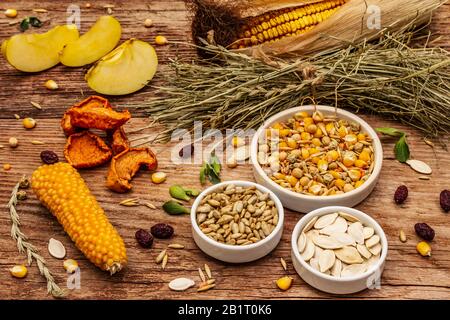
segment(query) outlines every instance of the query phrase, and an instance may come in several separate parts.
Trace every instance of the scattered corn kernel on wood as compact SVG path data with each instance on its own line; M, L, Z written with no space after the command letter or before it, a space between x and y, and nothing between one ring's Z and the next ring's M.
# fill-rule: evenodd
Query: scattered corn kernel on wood
M278 288L284 291L288 290L291 286L293 281L293 278L289 276L285 276L280 278L276 281L276 285L278 286Z
M425 257L430 257L431 255L431 247L427 242L423 241L422 241L417 244L416 248L419 254L420 254Z
M63 265L64 269L69 273L74 273L79 267L77 261L73 259L66 259L65 261L64 259Z
M14 18L17 17L18 13L16 9L6 9L4 13L6 17L10 18Z
M28 271L26 266L22 265L14 265L10 270L10 272L13 277L20 278L24 278L27 274Z
M49 90L55 90L59 88L58 84L53 80L47 80L45 83L45 87Z
M126 251L123 239L109 221L104 212L78 172L67 163L58 162L54 164L41 166L32 174L31 185L38 198L58 220L77 247L88 259L98 267L113 274L125 267L127 263ZM79 221L86 221L81 225Z
M162 172L156 172L151 175L151 179L153 183L158 184L162 183L166 180L167 176L166 173Z
M36 127L36 120L35 120L32 118L26 117L28 118L24 118L22 122L24 128L27 129L34 129L32 128Z
M159 35L155 37L155 44L160 45L164 45L168 44L168 40L165 36Z

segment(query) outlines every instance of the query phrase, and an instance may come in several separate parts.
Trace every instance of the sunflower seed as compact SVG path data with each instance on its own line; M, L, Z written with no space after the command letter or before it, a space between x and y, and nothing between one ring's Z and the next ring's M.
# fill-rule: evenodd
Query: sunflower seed
M182 278L177 278L173 280L169 283L169 287L171 290L178 291L184 291L195 285L195 282L191 279L180 277Z
M363 261L357 249L351 246L345 246L345 247L335 250L335 254L337 258L344 262L348 264L362 263Z
M338 215L338 213L330 213L332 214L328 214L324 215L317 219L317 220L314 225L314 228L317 229L321 229L327 226L332 224L336 219Z
M319 257L318 261L320 269L321 272L325 272L331 268L334 264L336 259L335 253L331 250L326 250L322 251Z
M343 268L341 272L341 277L349 277L358 275L364 273L367 269L367 264L363 263L357 263L359 264L355 264L349 265Z
M372 255L365 245L363 245L357 244L356 247L358 251L365 259L369 259Z
M298 248L299 253L301 253L305 250L306 244L306 240L307 240L306 236L304 232L302 232L299 237L297 242Z
M353 237L356 242L360 244L364 244L364 240L363 227L361 223L359 222L355 222L348 226L348 233Z

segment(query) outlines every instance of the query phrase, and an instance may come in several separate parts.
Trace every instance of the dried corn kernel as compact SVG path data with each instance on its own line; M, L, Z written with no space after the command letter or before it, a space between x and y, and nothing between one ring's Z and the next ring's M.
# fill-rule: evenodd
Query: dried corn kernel
M11 170L12 166L10 165L12 164L6 163L3 165L3 169L6 171L7 171Z
M345 141L346 142L350 144L355 144L358 140L356 135L352 134L347 134L349 135L346 135L344 139Z
M294 279L288 276L285 276L280 278L276 281L276 286L277 284L278 288L284 291L288 290L291 287L293 280Z
M346 127L344 126L340 126L342 127L339 127L338 131L338 135L342 138L344 138L348 133L348 131Z
M59 88L58 84L53 80L47 80L45 83L45 87L49 90L55 90Z
M297 184L298 180L296 177L292 176L286 176L286 179L285 180L290 183L291 186L293 187Z
M17 17L18 13L16 9L6 9L4 13L6 17L10 18L14 18Z
M281 137L285 137L289 135L291 131L290 129L281 129L279 134L280 136Z
M317 128L318 130L317 125L313 124L310 124L306 126L305 124L305 131L311 134L314 134L317 130Z
M287 141L288 148L289 147L293 149L297 148L297 143L294 139L290 138L288 138Z
M300 137L301 135L301 140L306 140L306 141L311 139L311 137L310 133L306 132L301 132Z
M367 168L368 166L367 162L363 160L357 159L356 161L355 159L354 165L359 168Z
M286 142L285 141L281 141L278 146L281 148L287 148L288 146Z
M299 112L294 115L294 117L296 120L300 120L304 118L309 117L309 116L308 112L304 111L300 112Z
M64 269L69 273L74 273L77 269L79 267L77 261L73 259L66 259L65 261L64 259L63 265Z
M363 150L360 154L359 156L359 160L365 161L366 162L370 161L371 157L369 152L367 150Z
M12 148L16 148L18 145L18 139L14 137L10 137L8 141L10 147Z
M336 186L340 189L342 189L344 187L345 183L345 181L339 178L340 179L336 179L335 183L335 187Z
M430 245L426 242L424 241L422 241L417 244L416 248L420 255L421 254L423 256L431 256L431 249Z
M344 155L343 160L343 164L347 167L349 167L353 165L356 160L356 155L352 152L346 152Z
M301 152L303 159L307 159L308 158L310 154L308 150L304 148L303 149L302 147Z
M315 123L314 122L313 118L308 116L309 117L305 117L303 120L304 125L305 129L310 125Z
M305 187L306 186L309 184L310 180L308 177L304 176L299 180L301 186Z
M326 160L320 159L317 164L317 169L318 167L319 171L323 172L327 171L328 167L328 162Z
M166 173L162 172L156 172L151 175L151 179L153 183L158 184L162 183L166 180L167 176Z
M334 123L332 122L330 122L326 124L325 127L326 130L329 134L334 128Z
M11 275L17 278L24 278L27 274L27 267L23 265L14 265L10 270Z
M24 128L29 129L33 129L36 125L36 121L32 118L24 118L22 122L22 123L24 127Z
M75 244L85 255L89 260L101 269L108 271L112 274L122 269L127 264L126 250L123 240L108 219L104 212L78 172L68 163L59 162L51 165L42 165L32 174L31 185L38 198L52 213L56 217Z
M333 176L334 179L339 179L341 178L341 174L338 172L333 170L328 172Z
M363 133L359 133L357 136L357 140L360 141L365 141L366 139L366 135Z
M353 169L348 171L348 175L352 181L356 181L360 180L361 176L361 174L360 170Z
M161 35L159 35L155 37L155 44L160 45L164 45L168 44L168 42L167 38Z
M321 140L318 138L314 138L311 140L312 144L313 144L318 147L320 147L322 144Z
M313 194L316 195L318 195L320 192L322 188L320 185L316 184L311 186L310 187L308 191Z
M355 189L361 186L364 182L363 180L358 180L360 181L356 181L354 186L355 188Z
M329 162L334 161L336 161L339 157L339 153L335 150L331 150L327 152L327 154Z
M348 183L346 183L343 188L343 191L346 193L351 191L354 190L354 186L352 184Z
M319 128L318 127L314 134L314 137L319 138L321 138L323 135L323 133L321 129Z

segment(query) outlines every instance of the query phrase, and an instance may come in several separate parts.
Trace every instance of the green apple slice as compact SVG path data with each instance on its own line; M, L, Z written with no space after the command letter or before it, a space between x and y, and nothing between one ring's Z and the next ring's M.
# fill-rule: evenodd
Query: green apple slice
M95 62L115 48L119 41L121 36L121 27L119 21L111 16L101 16L91 28L76 41L69 44L64 48L61 54L61 61L65 66L76 67L83 66Z
M59 53L65 45L78 39L79 35L75 25L64 25L62 26L57 26L45 33L39 34L21 34L15 35L2 44L2 51L5 55L7 60L12 66L21 71L28 72L38 72L52 67L59 63Z
M95 65L90 68L85 77L89 87L99 93L107 95L125 95L139 90L145 86L153 77L157 69L158 61L157 55L154 49L149 43L135 39L130 39L122 44L98 61Z

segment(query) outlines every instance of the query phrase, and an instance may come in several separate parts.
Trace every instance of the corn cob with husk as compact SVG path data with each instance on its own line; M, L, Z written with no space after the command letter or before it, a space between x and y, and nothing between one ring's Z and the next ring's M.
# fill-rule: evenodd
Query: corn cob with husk
M254 56L269 55L279 55L287 53L308 54L322 51L326 49L344 47L351 43L355 43L376 38L382 30L397 30L414 20L414 24L419 24L429 20L433 11L447 0L373 0L369 2L365 0L305 0L301 1L283 0L243 0L237 1L225 0L191 0L191 9L194 13L192 24L193 37L196 42L201 37L211 43L216 44ZM376 21L380 22L379 28Z
M113 274L121 270L127 263L126 249L123 240L112 225L80 175L70 164L61 162L51 165L43 165L33 172L31 185L38 198L58 220L75 244L89 260L101 269Z

